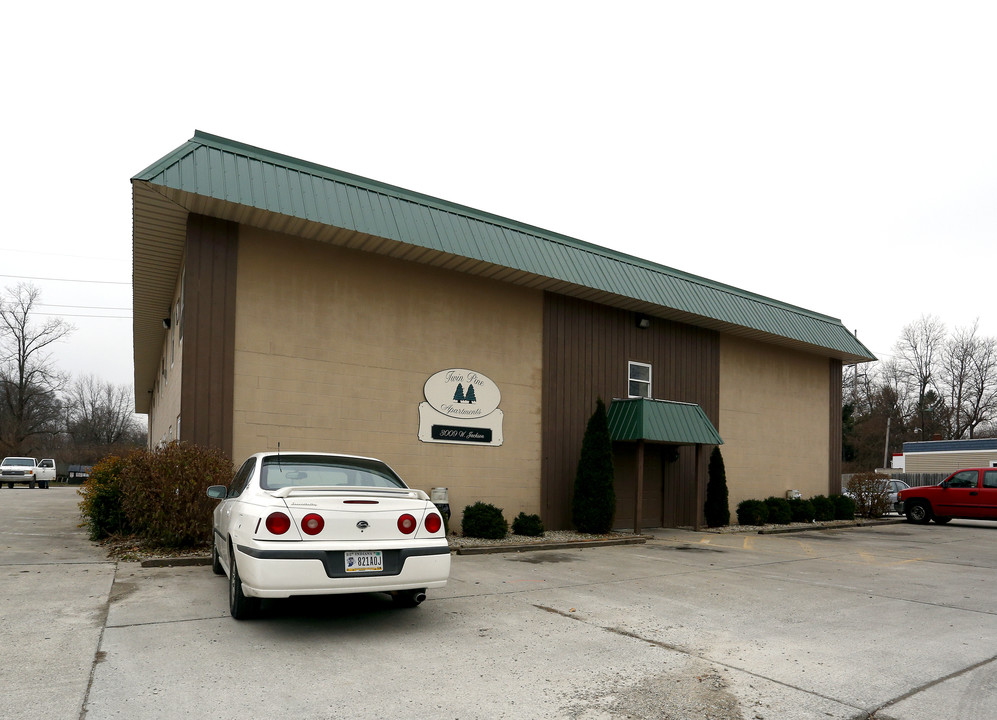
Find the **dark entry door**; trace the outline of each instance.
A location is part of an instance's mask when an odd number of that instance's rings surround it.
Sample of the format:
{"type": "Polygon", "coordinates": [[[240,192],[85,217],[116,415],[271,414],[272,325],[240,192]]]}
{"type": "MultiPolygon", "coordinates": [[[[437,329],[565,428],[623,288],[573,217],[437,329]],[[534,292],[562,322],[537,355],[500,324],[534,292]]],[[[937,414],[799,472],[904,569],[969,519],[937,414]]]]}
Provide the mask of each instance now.
{"type": "MultiPolygon", "coordinates": [[[[632,443],[614,443],[614,467],[616,498],[616,512],[613,524],[614,528],[633,528],[636,491],[636,477],[637,455],[636,445],[632,443]]],[[[665,446],[657,445],[645,445],[642,520],[642,527],[666,527],[663,509],[664,478],[663,469],[663,450],[665,446]]]]}

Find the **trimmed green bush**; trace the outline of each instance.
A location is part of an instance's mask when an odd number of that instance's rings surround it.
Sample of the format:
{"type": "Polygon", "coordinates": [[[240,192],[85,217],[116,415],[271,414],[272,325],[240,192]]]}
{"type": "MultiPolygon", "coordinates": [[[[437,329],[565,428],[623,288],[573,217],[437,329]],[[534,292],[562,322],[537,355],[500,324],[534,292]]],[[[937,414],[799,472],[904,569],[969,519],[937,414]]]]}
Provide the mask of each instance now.
{"type": "Polygon", "coordinates": [[[219,450],[209,449],[185,442],[172,442],[150,451],[141,450],[131,453],[126,459],[121,473],[123,500],[122,505],[134,532],[155,546],[176,548],[198,546],[210,541],[212,530],[212,511],[218,502],[206,496],[207,486],[231,483],[234,474],[232,462],[219,450]]]}
{"type": "Polygon", "coordinates": [[[749,499],[739,503],[736,512],[739,525],[764,525],[768,519],[768,507],[766,503],[762,501],[749,499]]]}
{"type": "Polygon", "coordinates": [[[792,513],[789,501],[785,498],[771,496],[764,501],[768,508],[768,522],[775,524],[789,524],[792,520],[792,513]]]}
{"type": "Polygon", "coordinates": [[[822,495],[814,496],[810,501],[814,505],[815,515],[815,520],[820,522],[834,520],[835,518],[835,503],[829,498],[822,495]]]}
{"type": "Polygon", "coordinates": [[[128,535],[132,530],[122,506],[121,471],[124,465],[124,460],[116,456],[109,456],[102,459],[92,466],[89,477],[77,491],[82,499],[79,503],[83,524],[88,530],[90,540],[97,541],[115,535],[128,535]]]}
{"type": "Polygon", "coordinates": [[[532,537],[540,537],[544,535],[545,529],[542,521],[539,515],[535,514],[528,515],[521,511],[512,524],[512,530],[514,534],[532,537]]]}
{"type": "Polygon", "coordinates": [[[715,446],[711,453],[708,466],[708,480],[704,510],[705,519],[708,527],[722,527],[728,525],[730,521],[729,502],[729,497],[724,463],[720,449],[715,446]]]}
{"type": "Polygon", "coordinates": [[[789,500],[792,518],[792,522],[812,522],[815,518],[816,511],[812,501],[795,498],[789,500]]]}
{"type": "Polygon", "coordinates": [[[611,528],[616,506],[612,452],[612,441],[609,431],[605,403],[599,397],[595,411],[589,419],[582,443],[581,454],[576,473],[572,503],[572,517],[578,532],[598,534],[608,532],[611,528]]]}
{"type": "Polygon", "coordinates": [[[462,520],[462,532],[464,536],[487,539],[502,539],[508,534],[508,524],[504,517],[502,509],[480,501],[465,507],[462,520]]]}
{"type": "Polygon", "coordinates": [[[830,498],[834,505],[834,519],[839,520],[853,520],[855,516],[855,502],[853,499],[843,495],[834,495],[830,498]]]}

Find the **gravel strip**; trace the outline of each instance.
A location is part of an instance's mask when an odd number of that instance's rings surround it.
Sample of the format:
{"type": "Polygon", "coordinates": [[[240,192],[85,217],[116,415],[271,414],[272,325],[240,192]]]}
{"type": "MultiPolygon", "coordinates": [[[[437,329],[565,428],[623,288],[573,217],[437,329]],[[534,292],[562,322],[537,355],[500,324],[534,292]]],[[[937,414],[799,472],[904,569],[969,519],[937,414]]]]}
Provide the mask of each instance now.
{"type": "Polygon", "coordinates": [[[538,537],[518,535],[510,533],[503,538],[494,540],[490,539],[467,537],[454,533],[448,534],[448,540],[451,550],[458,550],[463,548],[500,547],[504,545],[542,545],[575,542],[588,542],[600,540],[612,540],[639,537],[631,533],[614,532],[603,534],[596,534],[580,533],[572,531],[548,531],[538,537]]]}
{"type": "Polygon", "coordinates": [[[789,532],[875,525],[895,523],[906,520],[903,516],[887,515],[880,518],[859,518],[852,520],[842,520],[814,522],[800,522],[785,524],[769,524],[761,526],[753,525],[732,525],[716,528],[703,528],[701,532],[720,534],[743,533],[752,533],[759,534],[789,532]]]}

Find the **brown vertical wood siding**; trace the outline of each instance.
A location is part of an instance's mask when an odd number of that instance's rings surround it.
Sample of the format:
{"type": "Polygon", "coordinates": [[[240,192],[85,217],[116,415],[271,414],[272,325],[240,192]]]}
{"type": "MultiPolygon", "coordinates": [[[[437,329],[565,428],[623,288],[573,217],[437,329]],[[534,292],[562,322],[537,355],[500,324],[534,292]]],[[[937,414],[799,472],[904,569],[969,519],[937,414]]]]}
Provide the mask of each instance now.
{"type": "Polygon", "coordinates": [[[829,494],[836,494],[841,492],[842,459],[843,443],[842,433],[843,429],[842,416],[842,361],[835,359],[829,359],[829,370],[830,413],[829,422],[829,494]]]}
{"type": "MultiPolygon", "coordinates": [[[[601,396],[608,406],[611,399],[628,397],[628,361],[652,365],[652,395],[657,399],[698,403],[719,429],[719,338],[717,332],[653,317],[649,329],[637,329],[635,313],[547,292],[544,305],[542,445],[543,449],[541,503],[543,521],[551,528],[570,528],[573,485],[585,427],[601,396]]],[[[645,526],[692,525],[701,508],[696,508],[695,447],[681,447],[678,462],[662,462],[661,452],[649,444],[646,458],[644,506],[645,526]]],[[[632,526],[634,502],[632,473],[636,463],[629,456],[636,452],[636,444],[616,443],[614,449],[618,474],[616,527],[632,526]]],[[[701,469],[699,482],[705,482],[705,467],[701,469]]]]}
{"type": "Polygon", "coordinates": [[[195,214],[188,216],[184,271],[184,323],[180,439],[220,450],[231,458],[233,441],[234,355],[237,251],[238,247],[238,224],[195,214]]]}

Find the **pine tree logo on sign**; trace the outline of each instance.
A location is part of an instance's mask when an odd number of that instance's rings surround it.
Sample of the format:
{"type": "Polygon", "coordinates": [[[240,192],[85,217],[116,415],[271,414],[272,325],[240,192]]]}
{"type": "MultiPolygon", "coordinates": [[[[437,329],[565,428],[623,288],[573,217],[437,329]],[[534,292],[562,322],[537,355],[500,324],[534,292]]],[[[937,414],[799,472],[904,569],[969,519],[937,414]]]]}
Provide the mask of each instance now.
{"type": "Polygon", "coordinates": [[[502,411],[497,408],[502,396],[497,386],[491,379],[479,372],[467,369],[453,368],[435,373],[426,382],[424,388],[425,402],[420,403],[420,440],[427,442],[469,443],[496,446],[502,444],[502,411]]]}

